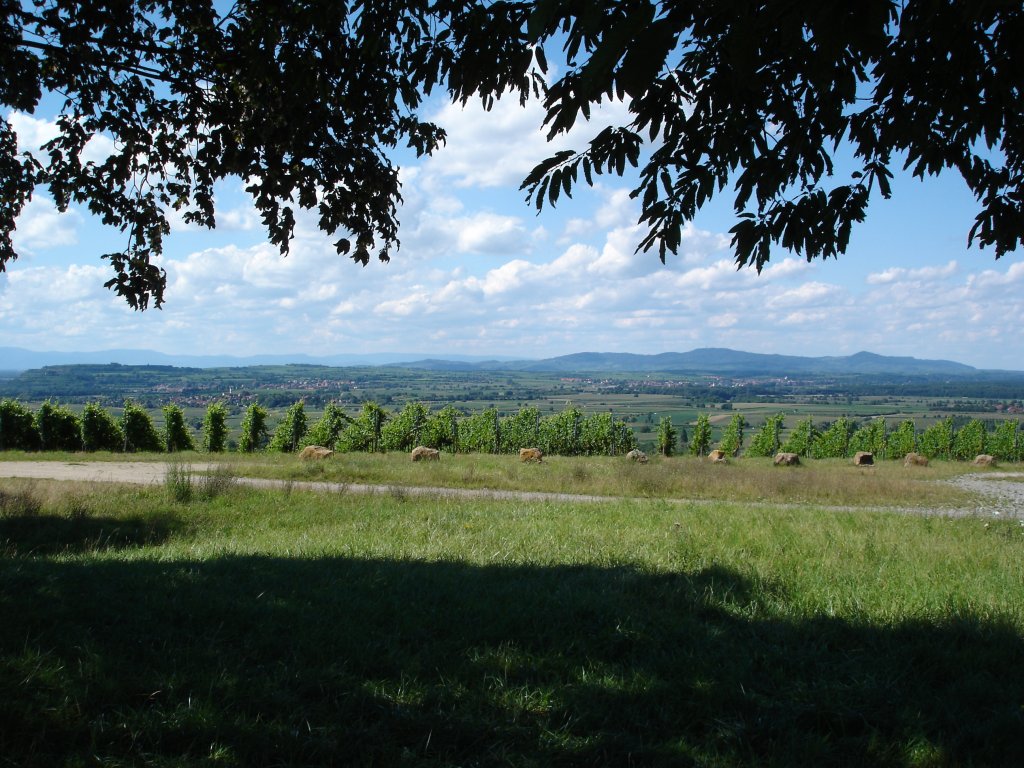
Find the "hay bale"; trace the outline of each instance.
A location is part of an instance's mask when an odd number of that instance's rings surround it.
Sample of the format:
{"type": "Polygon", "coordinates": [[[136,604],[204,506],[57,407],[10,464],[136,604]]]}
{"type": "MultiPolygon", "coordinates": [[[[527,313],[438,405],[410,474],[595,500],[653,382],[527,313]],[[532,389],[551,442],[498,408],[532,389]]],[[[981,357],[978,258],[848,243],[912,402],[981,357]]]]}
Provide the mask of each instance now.
{"type": "Polygon", "coordinates": [[[310,445],[303,448],[298,457],[303,460],[320,459],[324,459],[334,454],[334,451],[325,447],[316,445],[310,445]]]}
{"type": "Polygon", "coordinates": [[[775,455],[773,462],[775,466],[796,466],[800,464],[799,454],[788,452],[780,452],[775,455]]]}
{"type": "Polygon", "coordinates": [[[534,448],[522,448],[519,452],[519,457],[522,462],[542,462],[543,453],[540,449],[534,448]]]}
{"type": "Polygon", "coordinates": [[[854,457],[853,463],[857,466],[871,466],[874,464],[873,453],[864,451],[857,451],[854,457]]]}
{"type": "Polygon", "coordinates": [[[430,460],[435,461],[439,461],[440,452],[436,449],[423,446],[417,446],[412,450],[411,455],[412,461],[430,460]]]}
{"type": "Polygon", "coordinates": [[[929,462],[928,458],[921,454],[914,452],[909,452],[904,459],[904,467],[917,466],[928,466],[929,462]]]}
{"type": "Polygon", "coordinates": [[[716,449],[711,451],[708,455],[708,460],[714,463],[727,463],[727,457],[725,452],[719,449],[716,449]]]}

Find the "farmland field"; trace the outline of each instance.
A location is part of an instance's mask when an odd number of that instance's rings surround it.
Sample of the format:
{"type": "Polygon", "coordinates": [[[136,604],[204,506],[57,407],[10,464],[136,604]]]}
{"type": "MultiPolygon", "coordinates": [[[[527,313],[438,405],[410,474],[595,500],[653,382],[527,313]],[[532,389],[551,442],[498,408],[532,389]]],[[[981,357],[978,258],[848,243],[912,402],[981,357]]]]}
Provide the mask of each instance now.
{"type": "Polygon", "coordinates": [[[511,457],[460,456],[426,467],[401,457],[357,455],[310,467],[289,456],[234,462],[207,481],[177,463],[162,484],[140,487],[0,478],[0,766],[623,765],[1016,765],[1024,761],[1024,602],[1024,526],[998,515],[952,517],[928,512],[937,500],[976,506],[943,483],[967,471],[965,465],[939,462],[921,474],[894,462],[865,471],[835,460],[785,470],[745,458],[721,467],[681,458],[636,466],[597,457],[524,467],[511,457]],[[422,497],[401,490],[441,471],[452,485],[597,488],[618,474],[620,495],[632,495],[649,472],[648,497],[581,501],[422,497]],[[358,478],[380,481],[388,490],[371,495],[306,489],[298,480],[358,478]],[[242,486],[240,474],[285,479],[277,489],[242,486]],[[702,484],[715,492],[687,501],[702,484]],[[899,501],[905,512],[877,511],[899,501]],[[832,490],[800,498],[817,485],[832,490]]]}

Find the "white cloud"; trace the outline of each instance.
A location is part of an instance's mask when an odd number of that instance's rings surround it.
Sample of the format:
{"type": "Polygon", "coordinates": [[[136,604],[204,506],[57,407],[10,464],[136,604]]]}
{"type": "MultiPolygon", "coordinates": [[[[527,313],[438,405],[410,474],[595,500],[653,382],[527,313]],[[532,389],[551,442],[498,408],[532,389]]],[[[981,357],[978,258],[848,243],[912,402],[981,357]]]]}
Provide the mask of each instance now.
{"type": "Polygon", "coordinates": [[[913,269],[898,267],[893,267],[877,273],[871,273],[866,277],[866,282],[871,285],[888,284],[896,282],[931,281],[941,280],[955,275],[958,271],[958,265],[956,261],[950,261],[946,265],[913,269]]]}
{"type": "Polygon", "coordinates": [[[73,265],[65,267],[25,267],[16,262],[9,265],[0,282],[0,333],[7,344],[46,350],[71,348],[89,350],[114,346],[118,340],[118,329],[125,324],[127,316],[135,317],[120,299],[116,298],[101,285],[109,276],[109,270],[102,266],[73,265]]]}
{"type": "Polygon", "coordinates": [[[778,279],[782,279],[803,274],[815,268],[813,264],[803,259],[788,257],[779,262],[769,263],[762,271],[760,279],[769,281],[778,279]]]}
{"type": "Polygon", "coordinates": [[[806,327],[826,323],[829,321],[831,313],[826,310],[798,310],[787,314],[778,321],[781,324],[787,326],[801,326],[806,327]]]}
{"type": "Polygon", "coordinates": [[[414,315],[420,315],[429,314],[437,308],[432,302],[430,294],[423,290],[417,290],[413,293],[397,299],[382,301],[376,306],[375,313],[381,315],[391,315],[404,318],[414,315]]]}
{"type": "Polygon", "coordinates": [[[447,133],[446,146],[425,163],[429,172],[454,179],[455,186],[500,187],[517,187],[537,163],[560,150],[571,147],[582,148],[587,140],[606,125],[629,122],[626,107],[620,102],[608,103],[594,110],[589,123],[582,121],[566,136],[559,136],[549,143],[542,127],[544,112],[539,100],[533,99],[522,107],[517,98],[505,98],[496,102],[490,113],[474,102],[465,105],[447,103],[431,119],[444,127],[447,133]]]}
{"type": "MultiPolygon", "coordinates": [[[[216,229],[221,232],[246,232],[255,230],[262,225],[259,213],[256,209],[250,196],[244,193],[244,203],[228,207],[220,200],[215,198],[215,215],[216,229]]],[[[191,222],[186,222],[184,218],[184,211],[171,208],[166,210],[167,220],[173,232],[204,232],[208,231],[205,226],[191,222]]]]}
{"type": "Polygon", "coordinates": [[[254,205],[248,204],[217,212],[217,227],[238,231],[252,231],[261,225],[260,217],[254,205]]]}
{"type": "Polygon", "coordinates": [[[663,314],[656,314],[649,311],[640,310],[630,313],[626,313],[624,316],[616,318],[613,323],[616,328],[642,331],[663,329],[671,319],[663,314]]]}
{"type": "Polygon", "coordinates": [[[605,244],[598,258],[588,265],[588,270],[591,274],[622,277],[636,277],[648,274],[655,270],[664,270],[665,268],[657,257],[649,253],[634,253],[635,245],[640,236],[640,229],[637,225],[624,228],[617,228],[608,232],[605,244]]]}
{"type": "Polygon", "coordinates": [[[981,290],[992,288],[1002,288],[1024,282],[1024,262],[1018,262],[1009,265],[1003,273],[997,270],[986,270],[977,275],[968,276],[967,284],[973,288],[981,290]]]}
{"type": "Polygon", "coordinates": [[[687,222],[684,226],[681,233],[680,254],[683,264],[696,264],[705,262],[711,255],[729,249],[730,239],[725,235],[696,228],[692,222],[687,222]]]}
{"type": "Polygon", "coordinates": [[[495,269],[490,270],[481,285],[484,296],[491,297],[517,289],[528,283],[534,284],[543,271],[543,267],[538,267],[531,263],[523,260],[513,260],[495,269]]]}
{"type": "Polygon", "coordinates": [[[78,228],[82,222],[81,216],[74,210],[63,212],[58,211],[52,199],[38,195],[28,202],[17,219],[13,238],[16,249],[30,251],[77,244],[78,239],[78,228]]]}
{"type": "MultiPolygon", "coordinates": [[[[88,336],[90,347],[163,345],[170,351],[189,351],[200,336],[208,347],[239,355],[265,351],[323,354],[338,350],[367,351],[391,348],[431,353],[547,355],[589,349],[653,352],[712,346],[801,354],[844,354],[865,348],[884,353],[966,359],[971,346],[999,343],[1000,326],[992,321],[991,286],[1020,274],[1020,266],[990,271],[985,281],[964,277],[958,301],[932,305],[926,310],[894,302],[882,292],[853,295],[841,287],[818,281],[800,282],[803,270],[795,270],[784,280],[768,280],[749,271],[737,272],[728,260],[675,271],[663,269],[650,274],[593,270],[618,233],[611,232],[601,249],[577,244],[546,258],[513,258],[475,273],[468,265],[441,269],[417,261],[397,270],[387,266],[358,269],[311,240],[301,240],[288,260],[266,245],[209,249],[165,261],[171,283],[163,312],[131,313],[100,285],[108,277],[105,267],[15,268],[0,286],[0,326],[13,341],[52,349],[60,340],[88,336]],[[54,314],[76,317],[66,328],[55,328],[54,314]]],[[[1020,316],[1024,305],[1013,292],[999,308],[1004,317],[1020,316]]],[[[1013,341],[1005,368],[1018,366],[1012,359],[1013,341]]]]}
{"type": "Polygon", "coordinates": [[[587,270],[591,263],[595,262],[599,257],[598,251],[591,246],[582,244],[574,244],[568,248],[552,262],[551,267],[553,272],[573,274],[587,270]]]}
{"type": "Polygon", "coordinates": [[[474,103],[468,105],[446,104],[432,119],[444,127],[447,133],[446,145],[426,162],[430,172],[452,178],[458,187],[475,186],[486,187],[507,186],[518,183],[542,157],[543,137],[537,130],[543,118],[540,105],[535,101],[522,108],[516,99],[504,99],[497,102],[490,114],[474,103]],[[494,147],[502,147],[501,151],[495,154],[494,147]]]}
{"type": "Polygon", "coordinates": [[[40,119],[21,112],[13,111],[6,117],[17,135],[18,151],[25,151],[36,152],[45,143],[56,137],[60,132],[55,120],[40,119]]]}
{"type": "MultiPolygon", "coordinates": [[[[55,119],[37,118],[21,112],[12,111],[7,118],[18,137],[18,149],[23,152],[27,151],[39,156],[42,145],[58,136],[60,131],[55,119]]],[[[115,145],[112,139],[104,135],[95,135],[86,143],[81,155],[82,161],[100,163],[114,152],[115,145]]]]}
{"type": "Polygon", "coordinates": [[[99,266],[72,265],[66,268],[50,267],[33,267],[8,270],[8,283],[3,306],[8,309],[20,304],[21,311],[32,313],[43,308],[107,294],[100,284],[108,277],[106,268],[99,266]]]}
{"type": "Polygon", "coordinates": [[[768,306],[775,308],[799,306],[816,306],[826,303],[833,303],[842,291],[838,286],[817,282],[809,282],[792,289],[783,291],[769,299],[768,306]]]}
{"type": "Polygon", "coordinates": [[[736,280],[743,280],[748,277],[742,272],[738,272],[732,262],[724,260],[719,260],[707,266],[694,268],[687,270],[671,281],[671,287],[676,291],[683,292],[700,291],[707,292],[725,287],[734,287],[736,280]]]}
{"type": "Polygon", "coordinates": [[[635,200],[630,197],[629,190],[622,188],[608,188],[600,185],[597,190],[605,199],[595,213],[592,226],[602,230],[606,230],[634,226],[640,209],[635,200]]]}
{"type": "Polygon", "coordinates": [[[527,233],[522,221],[518,217],[496,215],[491,213],[480,213],[471,217],[459,219],[452,222],[453,228],[457,231],[456,242],[459,251],[465,253],[483,253],[498,254],[519,253],[529,248],[531,238],[527,233]]]}
{"type": "Polygon", "coordinates": [[[731,328],[739,323],[740,317],[734,313],[727,312],[720,314],[713,314],[708,317],[707,322],[708,326],[715,328],[731,328]]]}

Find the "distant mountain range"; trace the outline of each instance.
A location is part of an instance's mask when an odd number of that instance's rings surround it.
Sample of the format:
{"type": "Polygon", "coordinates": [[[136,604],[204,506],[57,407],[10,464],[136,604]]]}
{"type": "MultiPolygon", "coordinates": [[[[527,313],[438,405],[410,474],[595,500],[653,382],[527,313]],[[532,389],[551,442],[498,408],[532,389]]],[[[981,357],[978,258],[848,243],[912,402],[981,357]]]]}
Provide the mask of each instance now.
{"type": "MultiPolygon", "coordinates": [[[[415,353],[343,354],[323,356],[312,356],[301,354],[277,355],[259,355],[242,357],[225,355],[173,355],[149,350],[129,349],[119,349],[85,352],[68,352],[36,351],[13,347],[0,347],[0,371],[20,371],[55,365],[88,364],[155,365],[168,365],[178,367],[207,368],[236,367],[263,365],[305,364],[332,366],[370,366],[383,365],[416,359],[421,356],[415,353]]],[[[454,363],[484,361],[485,357],[454,355],[449,357],[454,363]]]]}
{"type": "Polygon", "coordinates": [[[332,366],[368,366],[385,365],[430,370],[459,371],[512,371],[558,373],[666,373],[747,376],[853,375],[968,376],[985,372],[971,366],[951,361],[887,356],[866,352],[845,356],[808,357],[744,352],[721,348],[702,348],[686,352],[649,355],[622,353],[579,353],[539,360],[489,359],[469,356],[451,355],[441,359],[418,359],[418,355],[393,353],[318,356],[300,355],[260,355],[251,357],[174,355],[142,350],[109,350],[97,352],[40,352],[10,347],[0,349],[0,370],[17,371],[53,365],[119,363],[123,365],[167,365],[202,368],[277,365],[292,363],[332,366]]]}
{"type": "Polygon", "coordinates": [[[981,372],[972,366],[945,360],[924,360],[911,357],[894,357],[861,352],[848,356],[807,357],[745,352],[722,348],[700,348],[689,352],[648,355],[625,353],[580,353],[539,360],[464,362],[430,359],[394,364],[410,368],[438,370],[507,370],[555,373],[674,373],[740,376],[796,376],[808,374],[969,375],[981,372]]]}

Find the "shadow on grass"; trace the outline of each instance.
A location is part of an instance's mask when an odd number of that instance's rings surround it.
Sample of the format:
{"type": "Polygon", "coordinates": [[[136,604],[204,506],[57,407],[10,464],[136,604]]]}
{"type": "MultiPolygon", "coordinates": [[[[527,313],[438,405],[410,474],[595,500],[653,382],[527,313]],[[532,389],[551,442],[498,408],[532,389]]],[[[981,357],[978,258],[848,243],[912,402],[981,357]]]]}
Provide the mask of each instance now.
{"type": "Polygon", "coordinates": [[[113,517],[76,514],[61,516],[48,514],[0,517],[0,553],[8,555],[46,555],[60,553],[84,553],[156,545],[165,542],[173,532],[181,528],[180,520],[172,514],[155,515],[151,514],[128,517],[113,517]]]}
{"type": "Polygon", "coordinates": [[[1014,628],[963,615],[945,625],[911,622],[883,629],[825,618],[800,623],[773,619],[755,606],[785,598],[776,588],[718,568],[691,575],[645,573],[631,568],[474,566],[462,563],[327,558],[316,560],[234,556],[211,561],[65,563],[17,558],[0,561],[0,765],[214,765],[1024,765],[1024,641],[1014,628]]]}

